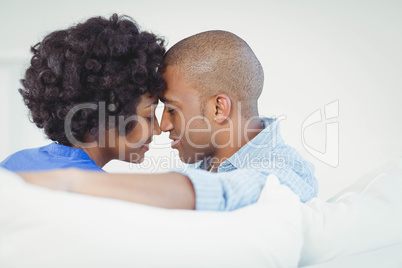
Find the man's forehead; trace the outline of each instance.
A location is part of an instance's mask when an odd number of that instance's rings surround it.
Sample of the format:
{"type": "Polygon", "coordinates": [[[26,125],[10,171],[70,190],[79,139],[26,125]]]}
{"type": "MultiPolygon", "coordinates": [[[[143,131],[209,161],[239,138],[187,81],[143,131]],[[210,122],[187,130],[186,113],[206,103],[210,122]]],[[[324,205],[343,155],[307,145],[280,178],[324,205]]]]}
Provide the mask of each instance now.
{"type": "Polygon", "coordinates": [[[163,75],[166,82],[166,86],[163,92],[160,97],[161,101],[165,103],[171,104],[178,103],[185,103],[189,96],[192,98],[198,96],[198,90],[195,89],[193,84],[189,82],[185,75],[177,65],[170,65],[165,68],[163,75]]]}
{"type": "Polygon", "coordinates": [[[166,104],[177,104],[181,102],[180,94],[175,93],[175,91],[173,90],[165,90],[159,97],[160,101],[166,104]]]}
{"type": "Polygon", "coordinates": [[[181,102],[183,97],[185,97],[183,95],[187,93],[187,90],[183,91],[184,87],[183,89],[178,83],[176,83],[172,82],[174,83],[169,83],[165,89],[159,97],[159,98],[163,103],[172,104],[181,102]]]}

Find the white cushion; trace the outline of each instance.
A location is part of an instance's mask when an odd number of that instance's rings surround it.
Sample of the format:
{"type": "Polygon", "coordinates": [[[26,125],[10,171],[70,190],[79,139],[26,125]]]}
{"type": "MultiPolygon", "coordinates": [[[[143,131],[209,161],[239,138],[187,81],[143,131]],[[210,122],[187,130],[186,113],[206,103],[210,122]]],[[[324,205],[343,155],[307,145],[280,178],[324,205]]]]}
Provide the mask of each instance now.
{"type": "MultiPolygon", "coordinates": [[[[332,198],[327,202],[317,199],[312,200],[303,206],[304,230],[305,236],[300,265],[309,265],[327,262],[342,257],[355,255],[402,243],[402,158],[400,157],[391,163],[375,170],[359,180],[353,185],[332,198]]],[[[394,256],[402,266],[402,253],[394,256]]]]}
{"type": "Polygon", "coordinates": [[[269,176],[259,203],[233,212],[218,213],[160,209],[121,201],[53,191],[27,184],[14,174],[0,169],[0,267],[38,267],[42,268],[87,267],[175,267],[254,267],[296,267],[299,260],[302,243],[300,202],[298,197],[286,187],[279,184],[276,176],[269,176]]]}

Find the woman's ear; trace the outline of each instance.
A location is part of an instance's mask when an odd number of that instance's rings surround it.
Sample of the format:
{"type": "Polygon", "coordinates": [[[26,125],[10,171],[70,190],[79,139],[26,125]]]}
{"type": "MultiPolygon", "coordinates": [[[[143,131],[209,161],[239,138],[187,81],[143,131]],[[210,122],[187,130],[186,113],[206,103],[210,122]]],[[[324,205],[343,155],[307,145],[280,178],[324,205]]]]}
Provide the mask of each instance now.
{"type": "Polygon", "coordinates": [[[227,95],[223,94],[218,94],[220,95],[215,96],[214,100],[215,104],[215,110],[214,121],[218,123],[223,123],[228,117],[230,113],[231,109],[231,101],[229,97],[227,95]]]}

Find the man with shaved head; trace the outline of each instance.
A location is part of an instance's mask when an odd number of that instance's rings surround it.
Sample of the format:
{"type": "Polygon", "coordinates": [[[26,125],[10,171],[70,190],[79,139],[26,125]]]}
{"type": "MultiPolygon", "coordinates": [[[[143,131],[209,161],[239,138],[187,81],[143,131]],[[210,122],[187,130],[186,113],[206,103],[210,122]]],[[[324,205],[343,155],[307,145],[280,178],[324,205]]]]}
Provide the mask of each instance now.
{"type": "Polygon", "coordinates": [[[41,179],[31,174],[21,174],[27,181],[58,190],[67,190],[86,194],[116,198],[166,208],[181,208],[207,210],[232,210],[257,202],[268,175],[273,174],[299,196],[301,201],[305,202],[316,196],[318,188],[312,164],[305,161],[295,149],[285,144],[279,132],[278,120],[259,117],[257,102],[263,87],[264,76],[261,64],[246,42],[232,33],[223,31],[208,31],[191,36],[177,43],[166,53],[162,70],[166,83],[166,87],[160,99],[166,104],[161,121],[161,130],[170,132],[173,148],[178,150],[181,160],[192,165],[186,170],[162,174],[97,174],[80,171],[59,172],[43,174],[41,179]],[[60,183],[55,183],[55,176],[60,183]]]}
{"type": "MultiPolygon", "coordinates": [[[[165,55],[163,73],[167,86],[161,99],[166,104],[161,123],[161,131],[170,131],[170,138],[173,139],[172,147],[178,149],[181,160],[198,169],[221,173],[241,169],[253,169],[267,175],[273,172],[283,184],[288,186],[299,195],[302,201],[307,201],[317,194],[317,182],[313,174],[314,167],[302,158],[296,150],[286,145],[281,138],[277,120],[259,117],[257,101],[263,89],[264,75],[261,64],[252,50],[246,42],[234,34],[226,31],[208,31],[191,36],[175,44],[165,55]]],[[[215,196],[210,194],[213,189],[219,189],[223,183],[218,181],[212,176],[197,173],[190,169],[186,173],[193,183],[197,197],[197,207],[208,207],[208,203],[217,203],[225,192],[220,192],[215,196]]],[[[223,178],[231,179],[238,192],[231,190],[232,199],[238,194],[243,198],[248,199],[242,195],[251,189],[251,181],[259,181],[253,178],[254,174],[250,172],[246,178],[234,180],[230,173],[222,174],[223,178]]],[[[250,198],[255,193],[250,193],[250,198]]]]}
{"type": "Polygon", "coordinates": [[[183,162],[192,163],[202,160],[207,156],[212,156],[214,161],[209,165],[214,172],[224,159],[230,157],[262,130],[261,121],[258,117],[258,110],[257,101],[262,92],[264,77],[262,66],[247,43],[234,34],[223,31],[209,31],[192,36],[181,41],[172,47],[165,56],[164,77],[167,83],[167,87],[161,99],[167,105],[161,123],[161,130],[170,131],[171,137],[174,141],[173,146],[178,149],[183,162]],[[181,125],[183,118],[187,125],[181,125]]]}

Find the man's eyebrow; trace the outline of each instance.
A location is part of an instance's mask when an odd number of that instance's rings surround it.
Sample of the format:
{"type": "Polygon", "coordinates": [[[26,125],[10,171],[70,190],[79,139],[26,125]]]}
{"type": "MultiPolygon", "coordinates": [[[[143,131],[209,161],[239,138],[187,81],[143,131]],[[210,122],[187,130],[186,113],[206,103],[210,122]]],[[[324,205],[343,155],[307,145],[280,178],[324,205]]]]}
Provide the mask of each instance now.
{"type": "Polygon", "coordinates": [[[161,102],[169,104],[173,103],[177,103],[177,101],[168,99],[163,97],[159,97],[159,98],[161,101],[161,102]]]}
{"type": "Polygon", "coordinates": [[[156,101],[152,103],[147,106],[146,107],[146,108],[150,107],[154,105],[158,105],[158,101],[159,102],[157,99],[156,101]]]}

